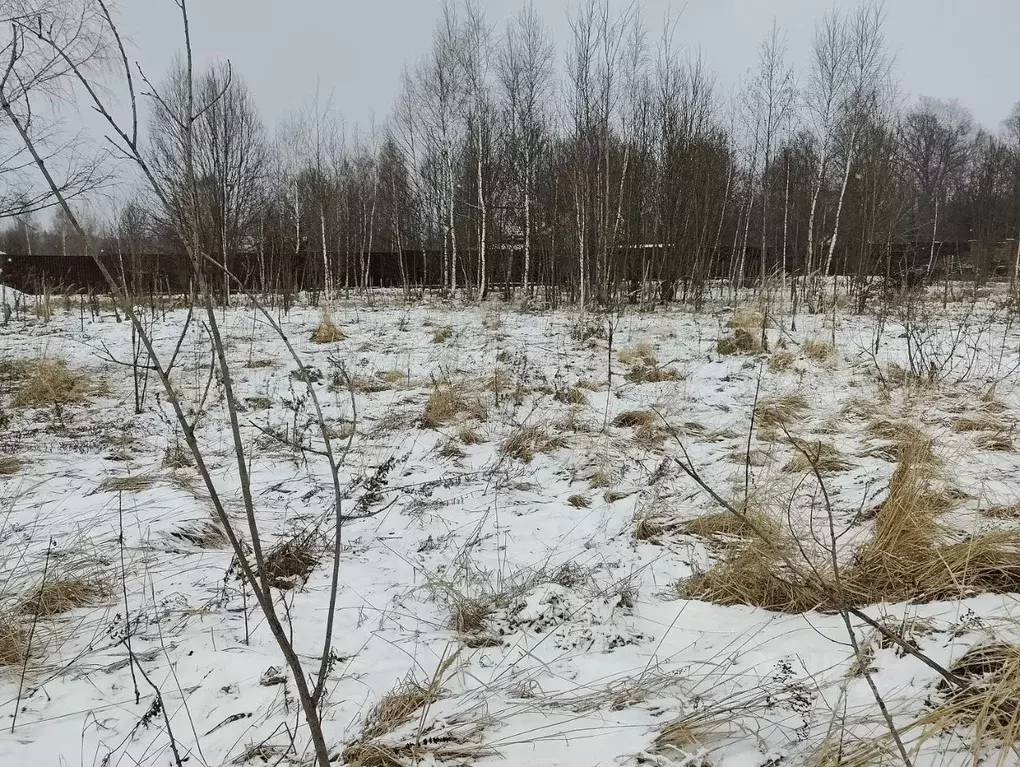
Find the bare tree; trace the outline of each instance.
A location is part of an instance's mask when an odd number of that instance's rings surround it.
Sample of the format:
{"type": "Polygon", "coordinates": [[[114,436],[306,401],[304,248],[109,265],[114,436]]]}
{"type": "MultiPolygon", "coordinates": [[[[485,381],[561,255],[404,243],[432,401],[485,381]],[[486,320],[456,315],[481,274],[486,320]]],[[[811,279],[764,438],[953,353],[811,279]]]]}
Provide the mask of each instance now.
{"type": "MultiPolygon", "coordinates": [[[[90,146],[84,131],[70,130],[64,118],[68,100],[67,77],[72,67],[93,75],[101,73],[107,67],[110,39],[102,16],[89,0],[6,0],[0,6],[0,87],[12,112],[30,136],[40,156],[48,165],[58,190],[68,201],[82,197],[104,186],[110,179],[107,150],[90,146]],[[60,43],[59,53],[48,42],[49,38],[60,43]],[[48,24],[42,36],[40,24],[48,24]]],[[[49,185],[40,185],[34,159],[23,143],[12,121],[5,114],[0,116],[0,219],[34,213],[59,205],[49,185]]]]}
{"type": "MultiPolygon", "coordinates": [[[[228,65],[216,65],[197,78],[192,91],[184,62],[176,61],[160,90],[149,90],[153,106],[149,127],[151,151],[147,160],[163,186],[170,191],[170,204],[162,214],[170,230],[181,232],[191,211],[191,194],[199,195],[197,230],[200,244],[206,252],[216,255],[220,264],[229,269],[233,257],[241,248],[254,242],[260,209],[263,202],[268,158],[263,126],[248,89],[228,65]],[[191,97],[197,101],[199,111],[190,123],[187,110],[191,97]],[[193,164],[196,190],[189,189],[189,163],[193,164]]],[[[229,281],[224,281],[224,300],[229,294],[229,281]]]]}
{"type": "Polygon", "coordinates": [[[523,253],[522,286],[525,297],[529,296],[532,267],[533,215],[536,180],[542,153],[548,149],[548,101],[552,88],[554,53],[551,37],[541,22],[533,5],[529,5],[516,15],[507,27],[505,41],[499,56],[498,71],[504,120],[509,124],[504,137],[512,184],[516,186],[518,217],[523,253]]]}
{"type": "MultiPolygon", "coordinates": [[[[173,210],[177,234],[188,254],[223,391],[247,529],[247,542],[226,509],[210,469],[195,420],[185,411],[181,394],[170,373],[171,364],[157,348],[123,286],[93,250],[92,257],[115,295],[143,346],[153,373],[159,380],[214,507],[216,517],[232,547],[240,569],[293,676],[296,691],[310,735],[317,766],[326,767],[332,762],[322,729],[320,710],[330,666],[334,612],[338,586],[343,494],[337,478],[338,464],[314,386],[307,385],[308,396],[314,405],[333,482],[334,545],[332,555],[331,590],[318,673],[312,682],[283,622],[266,568],[258,517],[249,474],[247,448],[242,437],[231,369],[206,271],[208,264],[218,265],[226,275],[229,270],[209,254],[203,241],[200,180],[198,175],[196,125],[204,110],[213,104],[198,100],[191,49],[190,26],[186,2],[179,0],[184,36],[184,76],[177,81],[176,93],[164,93],[152,88],[149,93],[173,122],[172,142],[180,148],[182,176],[157,174],[140,146],[137,128],[137,102],[133,76],[113,20],[105,0],[96,1],[120,52],[131,115],[129,127],[117,122],[101,96],[97,81],[65,56],[59,40],[47,36],[48,24],[39,24],[40,35],[67,64],[72,80],[106,122],[119,149],[134,163],[165,210],[173,210]]],[[[0,106],[35,162],[36,167],[70,221],[83,237],[86,233],[35,144],[24,117],[15,111],[6,91],[6,79],[0,88],[0,106]]],[[[297,365],[302,362],[271,313],[256,303],[264,318],[279,335],[297,365]]],[[[14,46],[12,56],[15,60],[20,48],[14,46]]]]}
{"type": "MultiPolygon", "coordinates": [[[[785,61],[786,43],[777,26],[773,24],[772,30],[760,46],[758,69],[751,82],[748,105],[752,110],[762,163],[761,182],[761,251],[759,280],[766,278],[770,205],[769,185],[773,154],[777,143],[783,139],[783,132],[788,130],[794,105],[795,89],[792,71],[785,61]]],[[[785,263],[783,277],[785,289],[785,263]]]]}

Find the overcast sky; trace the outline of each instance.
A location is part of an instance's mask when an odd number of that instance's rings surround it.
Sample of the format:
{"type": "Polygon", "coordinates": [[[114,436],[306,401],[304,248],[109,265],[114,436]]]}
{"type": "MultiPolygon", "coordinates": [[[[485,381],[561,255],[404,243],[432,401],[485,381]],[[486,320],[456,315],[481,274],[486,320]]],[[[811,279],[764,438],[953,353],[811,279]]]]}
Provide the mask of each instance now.
{"type": "MultiPolygon", "coordinates": [[[[318,87],[350,124],[368,125],[372,118],[383,121],[398,91],[401,69],[427,53],[440,4],[437,0],[191,0],[194,48],[198,57],[229,59],[251,87],[270,127],[287,114],[308,104],[318,87]]],[[[987,128],[996,130],[1020,96],[1020,49],[1020,0],[888,0],[886,34],[897,61],[897,74],[904,93],[958,99],[987,128]]],[[[790,61],[798,72],[802,69],[814,25],[830,7],[853,8],[853,0],[638,0],[651,40],[657,40],[668,12],[680,12],[677,41],[701,51],[723,90],[732,88],[755,62],[758,46],[774,19],[787,36],[790,61]]],[[[160,76],[181,41],[174,0],[120,0],[121,18],[135,56],[153,78],[160,76]]],[[[577,0],[534,0],[562,53],[569,36],[568,14],[577,7],[577,0]]],[[[521,6],[521,0],[479,0],[491,22],[500,25],[521,6]]],[[[621,8],[630,0],[610,0],[621,8]]]]}

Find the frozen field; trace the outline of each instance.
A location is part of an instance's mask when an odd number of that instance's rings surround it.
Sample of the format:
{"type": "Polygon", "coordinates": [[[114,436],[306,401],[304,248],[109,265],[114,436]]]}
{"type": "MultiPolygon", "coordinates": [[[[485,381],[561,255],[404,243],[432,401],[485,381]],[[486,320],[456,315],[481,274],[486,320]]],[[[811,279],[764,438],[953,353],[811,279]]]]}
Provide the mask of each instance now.
{"type": "MultiPolygon", "coordinates": [[[[332,659],[323,707],[326,735],[337,761],[368,765],[492,764],[575,767],[640,764],[739,767],[901,763],[876,690],[915,765],[1016,762],[996,737],[1016,727],[1020,652],[976,670],[958,661],[975,645],[1020,643],[1014,583],[1020,584],[1013,537],[1020,534],[1020,457],[1014,452],[1020,331],[995,296],[941,305],[933,294],[924,310],[872,314],[798,315],[793,331],[786,311],[767,323],[768,352],[755,353],[762,319],[755,306],[581,316],[574,311],[526,312],[497,302],[479,307],[342,302],[333,317],[345,338],[326,344],[310,340],[322,316],[316,307],[276,315],[306,365],[299,372],[276,334],[248,307],[222,312],[264,548],[301,549],[300,567],[278,574],[280,608],[307,669],[317,670],[329,597],[333,485],[303,380],[313,380],[338,452],[350,441],[339,479],[347,494],[332,659]],[[940,552],[922,576],[888,576],[892,591],[870,600],[862,571],[890,563],[871,557],[896,472],[907,462],[904,441],[925,452],[912,492],[903,559],[919,526],[950,556],[976,562],[937,572],[940,552]],[[852,614],[847,616],[861,650],[856,655],[842,614],[819,589],[793,588],[803,600],[776,610],[754,604],[761,580],[796,581],[799,576],[762,548],[760,525],[797,564],[846,573],[846,600],[972,687],[953,694],[935,669],[852,614]],[[749,528],[700,488],[679,465],[686,460],[710,488],[755,521],[749,528]],[[710,576],[729,563],[730,599],[710,576]]],[[[156,376],[134,385],[130,324],[74,308],[45,319],[28,312],[0,329],[0,379],[3,385],[0,648],[7,664],[0,671],[0,765],[175,765],[172,742],[186,765],[308,763],[307,733],[281,653],[241,580],[156,376]],[[43,604],[51,586],[73,590],[68,605],[43,604]]],[[[200,315],[195,313],[172,370],[229,513],[241,514],[238,476],[223,399],[200,315]]],[[[188,312],[179,308],[149,319],[161,351],[172,353],[188,312]]]]}

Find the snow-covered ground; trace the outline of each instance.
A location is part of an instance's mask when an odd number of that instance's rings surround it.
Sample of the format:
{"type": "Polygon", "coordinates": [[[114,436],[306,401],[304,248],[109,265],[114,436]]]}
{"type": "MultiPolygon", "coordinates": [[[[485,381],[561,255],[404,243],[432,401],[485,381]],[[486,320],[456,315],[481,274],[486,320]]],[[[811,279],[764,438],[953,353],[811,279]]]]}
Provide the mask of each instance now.
{"type": "MultiPolygon", "coordinates": [[[[347,338],[323,345],[309,340],[322,315],[315,307],[276,314],[315,382],[339,448],[355,430],[339,479],[349,492],[331,668],[324,706],[326,737],[339,762],[362,755],[365,764],[494,764],[575,767],[639,764],[751,767],[784,764],[880,764],[894,749],[866,676],[850,673],[855,657],[841,616],[816,612],[793,615],[678,598],[676,584],[710,566],[736,545],[680,532],[678,524],[721,509],[678,468],[681,443],[705,481],[726,498],[755,497],[806,542],[817,532],[818,487],[807,473],[782,470],[795,453],[788,440],[750,427],[754,401],[799,392],[810,405],[787,426],[793,436],[832,444],[850,464],[825,478],[845,556],[872,533],[867,511],[880,503],[896,464],[866,427],[868,418],[907,419],[929,435],[950,469],[956,507],[941,520],[956,532],[1012,528],[980,510],[1020,501],[1020,457],[1013,451],[980,449],[974,432],[952,430],[953,421],[992,402],[1007,434],[1019,410],[1020,331],[993,297],[941,307],[934,296],[914,335],[935,385],[903,385],[893,364],[910,367],[903,319],[838,313],[782,318],[769,329],[770,354],[724,356],[716,350],[733,308],[606,315],[529,311],[507,306],[399,305],[395,299],[342,302],[333,317],[347,338]],[[363,725],[380,699],[413,680],[439,695],[374,740],[391,748],[385,758],[364,751],[363,725]],[[463,411],[431,427],[421,420],[437,387],[462,399],[463,411]],[[541,438],[529,463],[501,448],[526,426],[541,438]],[[835,356],[805,354],[804,342],[834,339],[835,356]],[[654,414],[651,425],[613,425],[630,411],[654,414]],[[340,365],[355,379],[354,402],[335,374],[340,365]],[[664,728],[679,720],[689,732],[657,741],[664,728]],[[667,374],[629,380],[642,367],[667,374]]],[[[60,358],[89,378],[86,402],[56,409],[15,406],[18,381],[5,378],[0,450],[24,461],[19,470],[2,478],[0,532],[4,620],[32,637],[28,665],[0,668],[0,765],[172,765],[171,737],[188,765],[309,763],[307,732],[280,652],[238,576],[228,544],[201,538],[214,516],[195,469],[165,465],[183,443],[157,379],[149,375],[141,414],[135,415],[131,328],[106,310],[98,320],[76,306],[50,318],[16,315],[0,331],[1,368],[19,358],[60,358]],[[41,581],[88,571],[108,587],[91,605],[38,619],[19,606],[41,581]],[[158,687],[166,711],[153,707],[158,687]]],[[[302,381],[282,342],[254,310],[237,307],[223,312],[264,547],[317,529],[320,561],[305,582],[277,593],[305,667],[317,670],[330,583],[328,560],[332,483],[302,381]]],[[[937,704],[937,674],[916,658],[888,646],[875,649],[871,675],[917,764],[970,764],[975,757],[968,731],[927,732],[907,727],[937,704]]],[[[1020,641],[1014,595],[978,594],[950,602],[871,605],[870,616],[926,619],[919,650],[945,666],[982,640],[1020,641]]],[[[211,373],[208,337],[197,314],[171,373],[199,421],[198,436],[232,515],[243,512],[220,381],[211,373]]],[[[161,350],[172,352],[187,312],[178,308],[148,319],[161,350]]],[[[866,642],[872,630],[854,619],[858,640],[866,642]]]]}

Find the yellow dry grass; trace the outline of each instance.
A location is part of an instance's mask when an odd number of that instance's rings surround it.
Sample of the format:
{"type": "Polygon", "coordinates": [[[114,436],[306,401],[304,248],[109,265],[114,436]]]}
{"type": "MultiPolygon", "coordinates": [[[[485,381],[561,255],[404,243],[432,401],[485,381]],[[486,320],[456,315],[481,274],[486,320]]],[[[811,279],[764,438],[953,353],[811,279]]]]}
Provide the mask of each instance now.
{"type": "Polygon", "coordinates": [[[631,383],[659,383],[669,381],[680,381],[684,379],[683,374],[672,368],[665,368],[654,365],[639,365],[632,366],[626,377],[631,383]]]}
{"type": "Polygon", "coordinates": [[[750,307],[744,306],[737,308],[726,322],[726,327],[747,330],[760,330],[763,324],[763,318],[760,312],[750,307]]]}
{"type": "Polygon", "coordinates": [[[938,517],[955,504],[953,494],[938,490],[932,481],[930,440],[925,438],[900,445],[900,462],[890,482],[888,495],[876,514],[873,536],[862,545],[851,564],[841,569],[839,585],[828,567],[804,560],[808,554],[773,529],[704,572],[680,584],[680,595],[725,604],[746,604],[784,612],[814,609],[834,610],[840,607],[838,595],[842,592],[845,605],[859,607],[882,602],[925,602],[961,598],[981,593],[1012,593],[1020,591],[1020,531],[1003,531],[952,537],[938,522],[938,517]]]}
{"type": "Polygon", "coordinates": [[[465,424],[460,426],[457,432],[458,439],[465,445],[476,445],[484,442],[484,436],[476,429],[469,425],[465,424]]]}
{"type": "Polygon", "coordinates": [[[339,328],[327,316],[313,332],[310,340],[315,343],[322,344],[334,343],[345,340],[345,336],[339,328]]]}
{"type": "Polygon", "coordinates": [[[625,428],[643,427],[654,426],[658,420],[658,416],[652,411],[632,410],[634,411],[624,411],[615,416],[612,422],[613,426],[625,428]]]}
{"type": "Polygon", "coordinates": [[[94,389],[89,386],[88,379],[83,375],[69,370],[65,360],[45,358],[27,362],[27,373],[14,397],[13,404],[19,407],[60,407],[83,402],[94,389]]]}
{"type": "Polygon", "coordinates": [[[90,605],[109,594],[109,588],[105,581],[98,577],[74,576],[76,577],[51,577],[34,589],[19,606],[19,612],[40,617],[48,617],[66,613],[73,609],[90,605]]]}
{"type": "Polygon", "coordinates": [[[526,426],[519,429],[502,443],[500,453],[529,464],[537,454],[550,453],[556,449],[565,446],[566,442],[562,437],[550,435],[545,429],[539,426],[526,426]]]}
{"type": "Polygon", "coordinates": [[[656,423],[638,425],[634,430],[632,441],[637,446],[647,449],[653,449],[661,446],[665,439],[666,435],[665,431],[659,427],[656,423]]]}
{"type": "Polygon", "coordinates": [[[757,530],[763,531],[771,538],[778,534],[778,528],[771,518],[759,511],[750,511],[738,516],[728,511],[707,514],[682,523],[677,528],[680,532],[705,538],[754,538],[757,530]]]}
{"type": "Polygon", "coordinates": [[[787,472],[797,473],[817,471],[824,474],[845,471],[851,468],[850,462],[831,444],[819,441],[811,441],[793,440],[794,452],[790,460],[782,469],[787,472]]]}
{"type": "Polygon", "coordinates": [[[1020,647],[1002,642],[991,642],[973,646],[951,665],[949,670],[966,684],[962,687],[956,687],[943,680],[935,687],[940,703],[914,723],[913,727],[922,727],[924,739],[956,730],[970,729],[975,744],[986,744],[993,740],[1002,758],[996,764],[1005,764],[1004,756],[1014,751],[1020,742],[1020,647]]]}
{"type": "Polygon", "coordinates": [[[362,730],[362,741],[369,741],[391,732],[411,720],[414,714],[424,707],[436,703],[442,691],[442,681],[445,674],[457,657],[456,652],[443,660],[432,679],[425,683],[421,683],[411,678],[406,679],[381,699],[367,716],[362,730]]]}
{"type": "Polygon", "coordinates": [[[589,508],[591,504],[589,497],[579,494],[573,494],[568,498],[567,503],[571,506],[577,508],[589,508]]]}
{"type": "Polygon", "coordinates": [[[0,476],[9,476],[17,473],[24,467],[24,463],[19,457],[8,455],[0,456],[0,476]]]}
{"type": "Polygon", "coordinates": [[[138,492],[148,489],[154,485],[157,479],[154,475],[134,475],[133,476],[115,477],[109,477],[103,480],[99,487],[100,491],[111,492],[138,492]]]}
{"type": "Polygon", "coordinates": [[[316,550],[316,539],[310,535],[301,535],[281,541],[268,551],[265,557],[263,574],[268,578],[271,586],[283,590],[288,590],[304,584],[318,562],[316,550]]]}
{"type": "Polygon", "coordinates": [[[421,421],[423,428],[436,428],[447,425],[458,418],[483,420],[486,415],[486,409],[479,398],[467,390],[466,386],[451,383],[437,386],[430,395],[421,421]]]}
{"type": "Polygon", "coordinates": [[[775,353],[769,358],[768,367],[771,372],[784,372],[791,369],[795,361],[795,356],[791,353],[783,351],[775,353]]]}
{"type": "Polygon", "coordinates": [[[996,432],[1002,429],[1003,425],[1000,420],[984,415],[968,416],[961,417],[955,420],[952,426],[953,432],[965,432],[988,431],[996,432]]]}
{"type": "Polygon", "coordinates": [[[722,605],[751,605],[775,612],[800,613],[815,609],[826,602],[826,595],[817,591],[809,584],[803,583],[795,572],[791,572],[779,555],[782,550],[795,557],[795,550],[791,544],[777,537],[766,539],[756,538],[707,570],[678,584],[678,594],[681,598],[702,600],[722,605]]]}
{"type": "Polygon", "coordinates": [[[992,518],[1003,519],[1020,519],[1020,501],[1009,505],[997,505],[986,508],[982,510],[983,514],[992,518]]]}
{"type": "Polygon", "coordinates": [[[976,436],[974,441],[976,446],[983,450],[998,452],[1014,452],[1015,448],[1012,436],[1006,432],[1001,431],[992,433],[982,433],[976,436]]]}
{"type": "Polygon", "coordinates": [[[820,362],[825,361],[833,357],[835,353],[835,349],[831,342],[813,339],[810,339],[804,342],[802,349],[804,354],[808,357],[820,362]]]}
{"type": "Polygon", "coordinates": [[[759,427],[777,427],[788,426],[792,421],[801,417],[808,408],[808,402],[802,394],[788,394],[775,397],[761,399],[757,404],[754,411],[755,420],[759,427]]]}
{"type": "Polygon", "coordinates": [[[722,337],[717,340],[716,349],[719,354],[732,356],[737,355],[754,355],[762,352],[760,335],[741,328],[736,328],[732,335],[722,337]]]}
{"type": "Polygon", "coordinates": [[[432,342],[436,344],[443,344],[448,340],[453,337],[454,331],[452,327],[444,326],[436,329],[433,333],[432,342]]]}
{"type": "Polygon", "coordinates": [[[618,352],[618,357],[621,363],[625,365],[632,366],[636,364],[644,364],[653,365],[657,364],[656,356],[652,347],[646,343],[640,343],[630,347],[623,348],[618,352]]]}
{"type": "Polygon", "coordinates": [[[567,387],[558,390],[554,395],[554,399],[560,402],[571,405],[580,405],[588,403],[585,394],[579,388],[573,387],[567,387]]]}
{"type": "Polygon", "coordinates": [[[28,652],[28,637],[27,632],[13,617],[0,614],[0,667],[18,667],[24,665],[28,652]]]}

